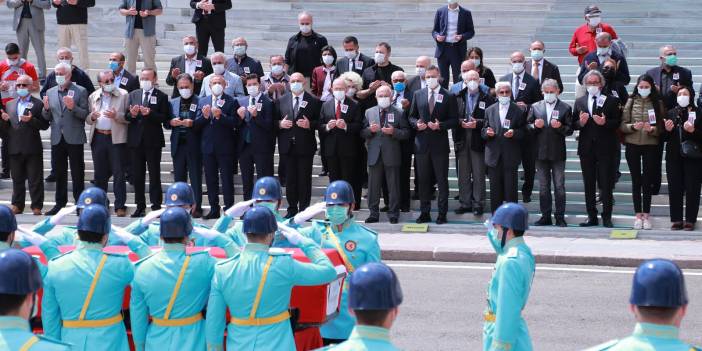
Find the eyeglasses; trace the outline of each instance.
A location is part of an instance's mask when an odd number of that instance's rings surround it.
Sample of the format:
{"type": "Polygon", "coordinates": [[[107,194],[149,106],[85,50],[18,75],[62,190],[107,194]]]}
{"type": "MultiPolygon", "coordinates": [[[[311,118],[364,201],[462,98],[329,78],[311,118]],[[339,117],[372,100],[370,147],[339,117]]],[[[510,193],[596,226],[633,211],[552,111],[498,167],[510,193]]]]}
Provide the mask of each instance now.
{"type": "Polygon", "coordinates": [[[17,83],[14,85],[17,87],[27,87],[31,86],[29,84],[17,83]]]}

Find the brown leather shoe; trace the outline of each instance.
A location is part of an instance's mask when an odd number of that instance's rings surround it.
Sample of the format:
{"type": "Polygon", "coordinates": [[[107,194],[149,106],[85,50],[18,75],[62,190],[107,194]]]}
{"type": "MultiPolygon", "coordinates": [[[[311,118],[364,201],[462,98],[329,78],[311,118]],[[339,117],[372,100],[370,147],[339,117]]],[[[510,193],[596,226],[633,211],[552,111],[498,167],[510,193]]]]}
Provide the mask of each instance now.
{"type": "Polygon", "coordinates": [[[19,209],[17,206],[13,205],[11,205],[11,210],[15,215],[20,214],[23,212],[23,209],[19,209]]]}
{"type": "Polygon", "coordinates": [[[686,231],[693,231],[695,226],[695,224],[693,223],[686,222],[684,225],[683,229],[686,231]]]}
{"type": "Polygon", "coordinates": [[[683,222],[674,222],[671,227],[671,230],[675,231],[684,229],[683,228],[683,222]]]}
{"type": "Polygon", "coordinates": [[[115,212],[116,216],[119,217],[125,217],[126,215],[127,214],[125,209],[117,209],[115,212]]]}
{"type": "Polygon", "coordinates": [[[42,215],[42,213],[41,209],[37,208],[32,208],[32,211],[33,215],[38,216],[42,215]]]}

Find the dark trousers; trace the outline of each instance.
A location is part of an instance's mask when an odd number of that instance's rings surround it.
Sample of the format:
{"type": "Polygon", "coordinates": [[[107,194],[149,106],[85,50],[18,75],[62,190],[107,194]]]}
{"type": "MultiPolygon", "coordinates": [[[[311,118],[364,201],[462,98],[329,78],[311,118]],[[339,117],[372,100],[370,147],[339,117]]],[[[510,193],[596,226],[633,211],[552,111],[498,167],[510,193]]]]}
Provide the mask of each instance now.
{"type": "Polygon", "coordinates": [[[253,149],[249,144],[239,155],[239,159],[240,169],[243,186],[243,194],[244,200],[249,200],[252,198],[252,194],[254,183],[254,172],[257,179],[266,176],[273,176],[273,155],[268,153],[255,153],[253,149]]]}
{"type": "Polygon", "coordinates": [[[68,173],[68,168],[70,163],[73,197],[76,202],[84,188],[84,173],[85,169],[83,148],[83,144],[69,144],[62,138],[58,144],[52,146],[52,151],[55,157],[55,163],[56,189],[55,198],[56,206],[62,207],[66,205],[67,201],[68,173]]]}
{"type": "Polygon", "coordinates": [[[286,185],[286,181],[287,177],[286,168],[287,158],[285,157],[280,157],[279,155],[278,164],[278,177],[281,183],[281,186],[285,187],[286,185]]]}
{"type": "Polygon", "coordinates": [[[281,159],[286,157],[286,171],[287,175],[286,182],[286,197],[288,204],[288,213],[296,213],[305,209],[309,206],[311,197],[311,188],[312,166],[314,155],[300,155],[288,154],[286,155],[281,155],[281,159]]]}
{"type": "Polygon", "coordinates": [[[149,197],[153,208],[159,208],[162,202],[162,193],[160,176],[161,148],[157,147],[147,148],[142,147],[138,148],[131,148],[131,152],[132,178],[135,194],[135,202],[138,208],[146,208],[145,192],[146,172],[148,169],[149,177],[149,197]]]}
{"type": "Polygon", "coordinates": [[[203,169],[202,154],[200,150],[199,143],[195,145],[191,145],[186,142],[181,141],[176,149],[176,153],[173,157],[173,162],[174,180],[177,182],[185,182],[191,185],[195,197],[196,209],[202,209],[202,177],[203,169]]]}
{"type": "Polygon", "coordinates": [[[234,203],[234,187],[232,166],[234,162],[232,155],[204,154],[203,157],[208,195],[208,199],[211,209],[215,213],[219,213],[219,183],[220,177],[222,184],[222,191],[225,209],[231,207],[234,203]]]}
{"type": "Polygon", "coordinates": [[[696,223],[700,204],[700,196],[702,177],[702,166],[699,160],[684,159],[678,153],[674,154],[668,153],[666,157],[666,172],[668,183],[670,217],[672,222],[683,222],[683,208],[684,206],[685,222],[696,223]]]}
{"type": "Polygon", "coordinates": [[[207,56],[210,39],[213,41],[214,52],[224,52],[225,34],[225,28],[214,28],[207,19],[201,19],[196,25],[196,35],[198,42],[198,53],[207,56]]]}
{"type": "Polygon", "coordinates": [[[113,175],[113,190],[115,198],[114,209],[126,209],[126,184],[125,175],[122,168],[122,157],[127,144],[113,144],[111,135],[106,135],[95,132],[91,145],[92,155],[95,173],[95,185],[107,192],[109,178],[113,175]]]}
{"type": "Polygon", "coordinates": [[[506,202],[518,202],[518,167],[506,167],[501,159],[500,159],[495,167],[488,167],[488,175],[490,182],[490,194],[491,212],[494,213],[500,205],[506,202]]]}
{"type": "Polygon", "coordinates": [[[42,209],[43,205],[44,197],[43,168],[43,159],[42,154],[25,155],[23,154],[11,155],[9,161],[13,186],[12,201],[12,205],[23,211],[25,204],[25,198],[26,194],[25,181],[27,181],[29,189],[31,201],[31,209],[42,209]]]}
{"type": "Polygon", "coordinates": [[[652,172],[654,177],[651,182],[651,191],[652,195],[657,195],[659,194],[662,181],[662,167],[663,153],[665,146],[665,142],[659,139],[659,143],[657,147],[656,154],[656,159],[653,164],[654,168],[652,172]]]}
{"type": "Polygon", "coordinates": [[[396,166],[389,167],[384,165],[381,159],[375,165],[369,166],[368,191],[368,207],[370,211],[370,217],[379,218],[379,211],[380,197],[383,184],[388,188],[387,194],[384,194],[386,203],[389,203],[388,218],[399,218],[400,181],[400,168],[396,166]]]}
{"type": "Polygon", "coordinates": [[[524,139],[521,144],[522,145],[521,150],[522,166],[524,174],[524,182],[522,188],[522,192],[523,196],[531,196],[534,187],[536,154],[536,143],[533,139],[533,136],[527,135],[524,139]]]}
{"type": "Polygon", "coordinates": [[[358,161],[358,157],[350,156],[352,157],[344,157],[335,155],[333,156],[327,156],[330,183],[337,180],[342,180],[346,181],[351,185],[353,189],[357,209],[361,202],[362,182],[365,165],[361,168],[359,168],[358,161]]]}
{"type": "Polygon", "coordinates": [[[658,145],[640,145],[626,144],[625,155],[632,179],[632,194],[635,213],[650,213],[653,184],[656,178],[655,172],[657,168],[660,172],[660,166],[655,165],[658,161],[658,145]]]}
{"type": "Polygon", "coordinates": [[[9,148],[6,141],[6,138],[3,138],[1,143],[0,146],[0,150],[1,164],[2,172],[9,172],[10,168],[10,161],[9,148]]]}
{"type": "Polygon", "coordinates": [[[411,202],[410,182],[412,170],[412,152],[413,142],[409,143],[406,141],[402,141],[401,165],[399,170],[400,194],[401,192],[400,203],[400,209],[409,209],[411,202]]]}
{"type": "Polygon", "coordinates": [[[596,218],[598,212],[596,206],[596,189],[599,189],[603,208],[602,213],[602,217],[607,219],[611,218],[613,203],[613,189],[615,169],[613,167],[615,155],[598,155],[594,152],[586,152],[580,155],[579,154],[585,190],[586,210],[590,218],[596,218]]]}
{"type": "Polygon", "coordinates": [[[449,43],[445,43],[444,51],[440,58],[438,58],[438,63],[440,71],[441,77],[443,77],[441,84],[444,88],[447,88],[449,83],[449,67],[452,74],[452,81],[455,83],[461,81],[461,75],[460,66],[466,56],[465,50],[461,52],[456,45],[449,43]]]}
{"type": "Polygon", "coordinates": [[[438,189],[438,205],[439,215],[446,215],[448,208],[448,175],[449,157],[448,153],[444,154],[437,153],[435,154],[428,152],[423,154],[416,154],[415,157],[419,175],[419,185],[420,211],[423,213],[429,213],[431,209],[431,201],[433,190],[434,180],[431,176],[434,175],[438,189]]]}
{"type": "Polygon", "coordinates": [[[551,182],[553,182],[554,193],[555,197],[555,216],[558,218],[563,218],[565,213],[566,198],[565,183],[565,160],[556,161],[544,160],[536,160],[536,166],[538,173],[538,177],[540,188],[539,192],[540,208],[542,215],[549,216],[553,213],[552,203],[551,182]]]}

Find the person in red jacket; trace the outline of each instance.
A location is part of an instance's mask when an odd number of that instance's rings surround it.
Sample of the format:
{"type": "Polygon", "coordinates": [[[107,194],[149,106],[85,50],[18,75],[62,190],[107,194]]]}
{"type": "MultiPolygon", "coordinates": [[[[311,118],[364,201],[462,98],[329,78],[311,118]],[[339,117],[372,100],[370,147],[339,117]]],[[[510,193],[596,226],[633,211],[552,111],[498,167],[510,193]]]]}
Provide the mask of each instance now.
{"type": "Polygon", "coordinates": [[[616,33],[612,26],[601,21],[601,12],[597,5],[588,5],[584,11],[584,15],[586,23],[578,27],[575,31],[569,46],[569,52],[578,58],[578,63],[581,64],[585,56],[590,52],[596,50],[597,46],[595,40],[596,35],[602,31],[610,33],[613,40],[618,38],[616,33]]]}

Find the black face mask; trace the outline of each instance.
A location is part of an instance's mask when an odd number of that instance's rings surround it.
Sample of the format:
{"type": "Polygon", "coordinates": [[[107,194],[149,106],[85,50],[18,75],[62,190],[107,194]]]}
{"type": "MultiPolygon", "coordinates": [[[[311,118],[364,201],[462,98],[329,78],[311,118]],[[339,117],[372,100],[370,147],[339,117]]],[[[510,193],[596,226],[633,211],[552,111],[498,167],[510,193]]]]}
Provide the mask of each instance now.
{"type": "Polygon", "coordinates": [[[615,70],[609,67],[604,67],[601,72],[606,80],[613,80],[615,76],[615,70]]]}

